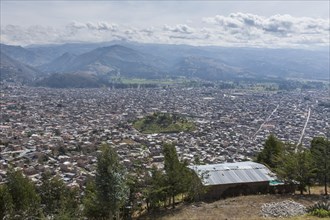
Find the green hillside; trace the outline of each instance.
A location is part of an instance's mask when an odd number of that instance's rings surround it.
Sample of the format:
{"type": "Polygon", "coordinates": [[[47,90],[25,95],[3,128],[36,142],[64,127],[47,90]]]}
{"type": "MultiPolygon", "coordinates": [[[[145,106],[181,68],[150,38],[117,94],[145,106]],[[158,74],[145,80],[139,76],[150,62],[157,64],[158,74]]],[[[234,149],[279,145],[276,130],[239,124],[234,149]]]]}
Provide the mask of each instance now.
{"type": "Polygon", "coordinates": [[[174,114],[164,113],[155,113],[152,115],[150,115],[143,118],[135,121],[133,124],[134,128],[138,130],[142,133],[148,134],[153,133],[170,133],[187,132],[192,131],[196,128],[193,122],[191,122],[184,118],[174,114]]]}

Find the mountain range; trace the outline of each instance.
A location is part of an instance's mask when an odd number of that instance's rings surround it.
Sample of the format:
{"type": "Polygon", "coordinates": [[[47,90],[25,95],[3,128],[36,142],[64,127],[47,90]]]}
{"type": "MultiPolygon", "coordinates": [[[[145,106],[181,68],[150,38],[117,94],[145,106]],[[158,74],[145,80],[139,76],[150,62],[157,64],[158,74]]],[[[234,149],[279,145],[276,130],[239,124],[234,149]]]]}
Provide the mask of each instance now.
{"type": "Polygon", "coordinates": [[[59,87],[91,87],[108,86],[115,80],[119,78],[132,78],[155,79],[183,77],[190,79],[199,79],[212,81],[217,80],[276,78],[294,78],[327,80],[329,76],[329,50],[276,49],[256,48],[232,48],[209,46],[171,45],[161,44],[146,44],[130,42],[120,42],[116,41],[101,43],[84,43],[57,45],[33,45],[25,47],[1,44],[1,60],[0,64],[1,76],[1,81],[12,81],[32,85],[59,87]]]}

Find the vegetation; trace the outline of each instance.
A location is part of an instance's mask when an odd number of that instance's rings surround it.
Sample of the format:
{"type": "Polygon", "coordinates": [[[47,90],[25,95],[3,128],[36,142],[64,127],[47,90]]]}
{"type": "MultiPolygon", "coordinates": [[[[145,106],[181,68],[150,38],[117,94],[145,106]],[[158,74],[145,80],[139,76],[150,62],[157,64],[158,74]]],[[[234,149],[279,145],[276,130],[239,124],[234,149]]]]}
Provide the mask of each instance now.
{"type": "Polygon", "coordinates": [[[308,208],[308,212],[310,215],[319,217],[323,218],[330,217],[330,203],[329,201],[325,201],[323,202],[319,202],[313,205],[308,208]]]}
{"type": "Polygon", "coordinates": [[[288,182],[296,181],[298,184],[298,188],[302,195],[306,188],[314,184],[320,184],[324,185],[324,191],[327,196],[328,192],[327,187],[329,183],[330,173],[330,142],[324,138],[320,137],[316,137],[312,140],[310,149],[299,146],[298,147],[283,143],[277,139],[274,135],[270,135],[265,142],[264,148],[257,156],[257,161],[266,165],[278,174],[279,177],[288,182]]]}
{"type": "Polygon", "coordinates": [[[270,135],[265,142],[263,150],[258,154],[257,158],[257,162],[262,163],[273,169],[276,168],[277,164],[277,159],[283,152],[283,143],[277,139],[274,135],[270,135]]]}
{"type": "Polygon", "coordinates": [[[117,155],[113,148],[107,145],[103,145],[101,150],[102,152],[98,157],[96,172],[95,181],[89,183],[88,190],[86,193],[85,202],[85,212],[88,218],[119,219],[120,213],[120,209],[123,207],[128,196],[128,188],[126,182],[126,178],[125,174],[124,169],[120,163],[117,155]]]}
{"type": "Polygon", "coordinates": [[[311,151],[314,162],[314,164],[317,170],[317,180],[324,185],[325,194],[327,195],[328,193],[327,187],[330,180],[330,141],[329,141],[324,138],[321,137],[317,137],[312,140],[311,145],[311,151]]]}
{"type": "Polygon", "coordinates": [[[150,115],[143,118],[135,121],[133,124],[134,128],[145,134],[154,133],[170,133],[187,132],[192,131],[195,129],[195,125],[191,122],[186,119],[175,114],[161,113],[155,113],[152,115],[150,115]]]}
{"type": "Polygon", "coordinates": [[[300,150],[296,152],[293,152],[289,150],[284,151],[278,158],[278,164],[275,170],[279,176],[288,182],[294,180],[298,182],[298,188],[302,195],[308,185],[309,188],[312,184],[312,179],[315,177],[316,169],[314,165],[311,152],[308,150],[300,150]]]}
{"type": "Polygon", "coordinates": [[[66,187],[64,182],[58,176],[52,177],[50,173],[43,173],[42,179],[42,183],[38,188],[38,192],[40,196],[41,200],[42,208],[44,215],[49,216],[56,216],[61,217],[65,216],[71,219],[79,217],[79,206],[80,202],[79,197],[80,199],[79,190],[76,188],[72,188],[66,187]]]}
{"type": "MultiPolygon", "coordinates": [[[[9,170],[7,174],[7,182],[0,186],[0,219],[79,219],[83,218],[94,219],[113,219],[130,218],[134,212],[146,205],[148,211],[158,210],[163,207],[177,207],[179,201],[198,201],[205,190],[196,174],[187,167],[187,162],[179,160],[174,144],[167,143],[163,145],[164,169],[154,167],[150,170],[143,169],[143,161],[138,161],[133,164],[133,169],[130,173],[120,164],[118,156],[113,148],[105,144],[101,146],[101,151],[98,156],[95,177],[91,177],[82,193],[78,188],[66,186],[60,177],[44,172],[40,184],[36,185],[23,175],[21,171],[9,170]]],[[[329,142],[324,138],[317,137],[312,140],[310,149],[299,146],[296,151],[295,146],[283,143],[272,135],[266,140],[263,151],[258,155],[257,159],[271,168],[284,180],[289,181],[296,180],[299,184],[299,189],[301,193],[308,187],[318,184],[324,184],[326,193],[329,182],[329,142]]],[[[329,217],[329,203],[321,203],[309,208],[310,215],[322,217],[329,217]]]]}
{"type": "Polygon", "coordinates": [[[7,206],[12,207],[12,213],[8,213],[11,219],[12,218],[31,219],[39,217],[41,215],[40,208],[40,196],[37,194],[35,185],[26,177],[24,177],[21,171],[10,170],[7,175],[8,183],[4,186],[6,196],[10,197],[11,204],[7,204],[7,206]],[[7,188],[7,194],[6,192],[7,188]]]}
{"type": "Polygon", "coordinates": [[[176,203],[176,196],[181,195],[185,196],[188,200],[194,200],[197,193],[201,193],[203,188],[201,184],[196,184],[196,182],[200,183],[198,178],[193,171],[188,168],[186,162],[180,162],[177,155],[174,144],[167,144],[163,145],[164,163],[164,172],[162,172],[155,167],[153,168],[149,177],[146,191],[147,199],[147,205],[149,210],[158,209],[162,203],[166,208],[167,204],[173,208],[174,208],[176,203]]]}

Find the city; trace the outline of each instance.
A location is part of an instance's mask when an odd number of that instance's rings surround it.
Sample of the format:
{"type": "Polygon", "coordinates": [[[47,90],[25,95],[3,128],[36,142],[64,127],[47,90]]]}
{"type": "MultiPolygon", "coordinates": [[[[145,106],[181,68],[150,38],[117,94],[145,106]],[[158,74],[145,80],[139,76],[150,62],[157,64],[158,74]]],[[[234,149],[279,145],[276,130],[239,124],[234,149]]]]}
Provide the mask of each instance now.
{"type": "Polygon", "coordinates": [[[175,143],[177,152],[181,160],[186,160],[192,165],[196,159],[206,164],[251,160],[262,149],[264,141],[270,134],[274,134],[281,141],[308,148],[313,137],[318,136],[326,137],[329,133],[330,125],[329,109],[321,103],[328,101],[328,90],[263,91],[236,89],[220,89],[216,87],[174,87],[123,89],[100,88],[96,89],[61,89],[41,88],[2,84],[1,90],[0,161],[0,181],[4,182],[9,164],[21,170],[35,182],[39,183],[42,172],[49,171],[54,175],[59,175],[69,185],[82,187],[89,175],[94,175],[97,157],[101,143],[106,143],[115,148],[122,162],[129,170],[134,168],[135,161],[143,161],[144,168],[150,168],[154,165],[163,167],[162,143],[167,142],[175,143]],[[192,132],[187,132],[160,134],[143,134],[133,128],[132,121],[155,112],[165,112],[184,116],[195,123],[197,129],[192,132]]]}

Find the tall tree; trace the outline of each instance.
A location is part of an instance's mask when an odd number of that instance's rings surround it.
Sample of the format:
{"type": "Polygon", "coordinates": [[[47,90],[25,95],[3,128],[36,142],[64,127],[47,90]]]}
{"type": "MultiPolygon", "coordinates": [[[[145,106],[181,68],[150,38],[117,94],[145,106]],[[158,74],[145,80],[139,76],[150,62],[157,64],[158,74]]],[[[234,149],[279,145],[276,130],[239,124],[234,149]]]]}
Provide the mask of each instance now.
{"type": "Polygon", "coordinates": [[[60,208],[61,199],[62,195],[64,192],[64,186],[65,188],[64,182],[60,179],[56,177],[52,178],[51,174],[47,172],[42,174],[41,183],[41,184],[38,189],[41,200],[42,206],[43,204],[44,213],[47,215],[54,215],[60,208]]]}
{"type": "Polygon", "coordinates": [[[13,213],[13,204],[11,196],[7,187],[7,185],[3,184],[4,185],[0,185],[0,219],[9,219],[10,215],[11,217],[13,213]]]}
{"type": "Polygon", "coordinates": [[[315,175],[316,170],[314,165],[311,153],[308,149],[300,150],[296,152],[292,151],[287,151],[281,155],[278,159],[278,165],[276,169],[277,174],[284,179],[290,181],[294,180],[299,182],[298,188],[301,194],[306,190],[306,186],[310,187],[312,179],[315,175]]]}
{"type": "Polygon", "coordinates": [[[164,165],[166,181],[167,191],[168,196],[172,199],[172,206],[174,209],[175,205],[175,196],[179,194],[184,194],[188,192],[192,178],[192,174],[191,170],[187,168],[188,163],[184,162],[180,162],[174,145],[172,144],[167,143],[163,145],[164,161],[164,165]]]}
{"type": "Polygon", "coordinates": [[[315,137],[311,142],[311,151],[314,161],[315,164],[317,168],[317,176],[319,180],[319,182],[324,184],[324,189],[326,196],[328,193],[327,187],[330,180],[330,141],[322,137],[315,137]]]}
{"type": "Polygon", "coordinates": [[[268,166],[273,169],[276,168],[277,159],[283,151],[283,143],[276,138],[272,133],[267,139],[265,142],[263,150],[257,155],[257,162],[262,163],[268,166]]]}
{"type": "Polygon", "coordinates": [[[115,218],[118,219],[119,215],[120,208],[124,205],[126,200],[128,196],[128,188],[126,182],[124,168],[119,162],[118,156],[114,149],[105,144],[101,146],[101,153],[98,157],[96,172],[95,181],[96,197],[99,203],[100,209],[100,213],[102,217],[111,219],[115,218]]]}
{"type": "Polygon", "coordinates": [[[85,193],[85,195],[83,199],[84,211],[84,216],[88,218],[89,219],[100,219],[102,218],[102,214],[101,209],[99,205],[99,201],[97,200],[96,191],[95,181],[93,180],[88,180],[87,183],[84,193],[85,193]]]}
{"type": "Polygon", "coordinates": [[[68,216],[69,218],[73,218],[78,217],[79,211],[79,191],[74,188],[70,188],[66,186],[62,179],[57,176],[53,177],[50,173],[47,172],[42,174],[41,184],[38,188],[39,193],[44,213],[47,216],[55,216],[59,215],[64,216],[68,216]]]}
{"type": "Polygon", "coordinates": [[[182,170],[182,166],[178,158],[175,147],[173,144],[166,143],[163,147],[164,159],[164,167],[166,174],[166,180],[168,188],[168,194],[172,200],[172,206],[174,209],[175,205],[175,196],[179,193],[180,193],[182,186],[182,174],[180,171],[182,170]]]}
{"type": "Polygon", "coordinates": [[[165,174],[162,171],[158,170],[156,166],[153,166],[150,172],[150,173],[151,174],[146,176],[146,186],[144,190],[144,194],[146,199],[147,207],[148,211],[153,210],[159,208],[162,202],[165,204],[166,201],[168,188],[166,184],[165,174]]]}
{"type": "Polygon", "coordinates": [[[7,182],[6,184],[8,188],[9,193],[11,196],[13,203],[13,210],[16,215],[23,219],[32,219],[37,218],[41,215],[40,204],[40,198],[36,191],[35,186],[27,177],[24,177],[21,171],[15,171],[11,169],[7,173],[7,182]]]}

